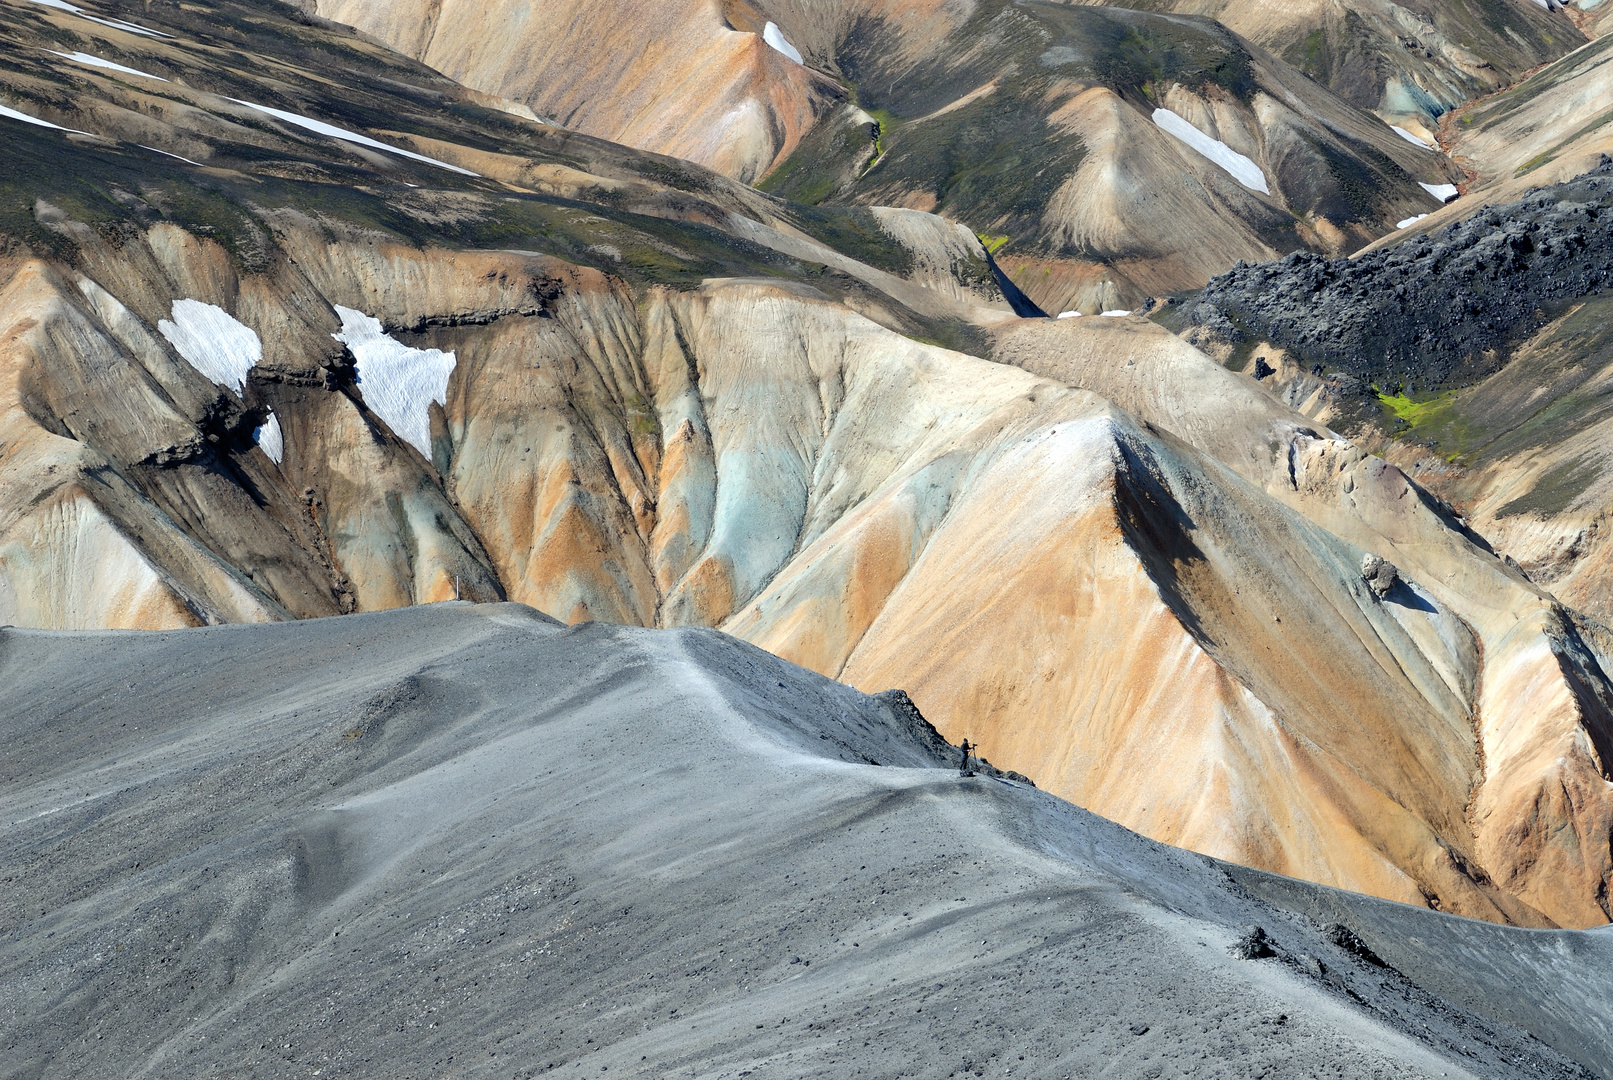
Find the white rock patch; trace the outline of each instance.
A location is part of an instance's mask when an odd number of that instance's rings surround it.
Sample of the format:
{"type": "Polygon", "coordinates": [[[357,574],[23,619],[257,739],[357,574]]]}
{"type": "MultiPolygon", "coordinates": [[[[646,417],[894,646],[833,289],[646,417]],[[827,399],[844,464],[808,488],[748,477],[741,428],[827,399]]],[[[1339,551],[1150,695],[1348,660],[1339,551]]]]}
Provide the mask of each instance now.
{"type": "Polygon", "coordinates": [[[1403,229],[1427,217],[1427,214],[1421,214],[1405,219],[1398,222],[1396,226],[1397,229],[1403,229]]]}
{"type": "Polygon", "coordinates": [[[426,458],[431,458],[430,403],[445,405],[449,378],[456,365],[456,354],[410,348],[385,334],[380,321],[359,311],[337,305],[334,309],[343,321],[342,332],[332,336],[348,347],[355,357],[359,388],[367,405],[399,436],[419,450],[426,458]]]}
{"type": "Polygon", "coordinates": [[[54,54],[79,64],[100,68],[120,73],[136,76],[161,82],[168,82],[164,78],[132,68],[128,67],[82,52],[65,53],[49,50],[54,54]]]}
{"type": "Polygon", "coordinates": [[[227,387],[239,395],[244,387],[247,374],[262,358],[261,341],[255,332],[218,307],[192,299],[181,299],[174,302],[172,308],[173,321],[163,320],[158,323],[158,330],[190,365],[215,384],[227,387]]]}
{"type": "Polygon", "coordinates": [[[1425,149],[1433,149],[1424,140],[1408,130],[1396,125],[1390,125],[1393,131],[1400,135],[1403,139],[1425,149]]]}
{"type": "Polygon", "coordinates": [[[1156,125],[1223,169],[1246,188],[1270,195],[1266,178],[1257,164],[1249,158],[1233,150],[1224,143],[1201,132],[1184,118],[1170,110],[1161,108],[1153,111],[1152,118],[1156,125]]]}
{"type": "Polygon", "coordinates": [[[1418,182],[1421,187],[1437,200],[1443,203],[1455,198],[1459,193],[1457,187],[1451,184],[1434,185],[1418,182]]]}
{"type": "Polygon", "coordinates": [[[429,164],[463,175],[476,177],[480,174],[430,157],[384,143],[366,136],[320,121],[277,109],[237,99],[226,99],[234,103],[275,117],[281,120],[325,136],[380,150],[429,164]]]}
{"type": "Polygon", "coordinates": [[[273,462],[278,465],[283,461],[284,443],[282,428],[275,414],[271,411],[265,423],[255,430],[253,437],[254,441],[273,462]]]}
{"type": "Polygon", "coordinates": [[[798,64],[803,64],[802,54],[786,39],[781,29],[773,21],[768,21],[765,26],[763,34],[763,41],[774,49],[798,64]]]}

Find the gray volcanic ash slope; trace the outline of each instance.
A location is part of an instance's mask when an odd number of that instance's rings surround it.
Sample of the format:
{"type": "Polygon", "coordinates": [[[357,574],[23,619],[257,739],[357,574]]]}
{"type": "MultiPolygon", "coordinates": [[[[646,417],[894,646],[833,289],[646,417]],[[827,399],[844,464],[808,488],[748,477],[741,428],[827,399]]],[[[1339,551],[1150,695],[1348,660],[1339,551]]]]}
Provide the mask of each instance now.
{"type": "Polygon", "coordinates": [[[1154,843],[1028,787],[985,777],[962,779],[905,712],[713,632],[561,625],[521,606],[452,604],[292,624],[150,633],[0,632],[0,734],[7,744],[0,812],[0,1074],[9,1077],[423,1075],[870,1076],[1583,1076],[1611,1065],[1608,1006],[1593,989],[1613,947],[1605,933],[1507,930],[1259,875],[1154,843]],[[1550,997],[1540,1007],[1515,991],[1538,983],[1550,997]]]}
{"type": "Polygon", "coordinates": [[[1317,365],[1389,388],[1424,391],[1469,383],[1498,369],[1508,348],[1544,325],[1572,300],[1595,294],[1613,284],[1613,162],[1604,157],[1602,166],[1582,178],[1540,191],[1523,200],[1482,211],[1445,229],[1347,260],[1295,253],[1276,263],[1238,266],[1211,281],[1185,315],[1196,331],[1234,344],[1262,339],[1282,348],[1303,366],[1317,365]]]}

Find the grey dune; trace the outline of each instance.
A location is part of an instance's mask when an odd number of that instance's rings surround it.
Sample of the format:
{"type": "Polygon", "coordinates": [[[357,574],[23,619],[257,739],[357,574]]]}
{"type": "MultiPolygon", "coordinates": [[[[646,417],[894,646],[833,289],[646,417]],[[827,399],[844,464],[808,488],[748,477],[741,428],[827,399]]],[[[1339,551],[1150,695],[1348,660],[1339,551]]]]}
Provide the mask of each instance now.
{"type": "Polygon", "coordinates": [[[1613,936],[1497,928],[1246,871],[1147,840],[1030,787],[986,776],[962,778],[933,735],[898,709],[712,631],[652,631],[588,624],[569,629],[519,605],[443,605],[301,623],[154,633],[0,633],[0,1077],[335,1076],[1107,1076],[1579,1076],[1613,1069],[1608,987],[1613,936]]]}

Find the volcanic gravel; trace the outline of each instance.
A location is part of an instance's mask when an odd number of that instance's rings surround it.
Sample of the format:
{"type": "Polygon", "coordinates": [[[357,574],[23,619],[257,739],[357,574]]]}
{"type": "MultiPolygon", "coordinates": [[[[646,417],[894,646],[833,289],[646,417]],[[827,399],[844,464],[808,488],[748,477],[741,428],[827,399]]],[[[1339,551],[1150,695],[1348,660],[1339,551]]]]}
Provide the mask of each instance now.
{"type": "Polygon", "coordinates": [[[1211,281],[1187,309],[1186,322],[1232,344],[1267,340],[1317,373],[1343,373],[1387,389],[1425,392],[1469,383],[1499,368],[1509,346],[1540,328],[1569,302],[1613,287],[1613,161],[1604,156],[1599,168],[1569,183],[1544,188],[1526,200],[1483,210],[1461,222],[1352,259],[1295,253],[1271,264],[1239,264],[1211,281]]]}

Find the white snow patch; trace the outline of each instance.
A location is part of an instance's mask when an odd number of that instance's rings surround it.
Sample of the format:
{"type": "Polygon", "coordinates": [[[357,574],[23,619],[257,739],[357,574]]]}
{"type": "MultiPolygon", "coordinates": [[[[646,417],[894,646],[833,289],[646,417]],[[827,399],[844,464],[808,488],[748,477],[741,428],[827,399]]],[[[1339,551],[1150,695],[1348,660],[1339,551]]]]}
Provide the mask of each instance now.
{"type": "Polygon", "coordinates": [[[366,136],[320,121],[277,109],[237,99],[225,99],[322,135],[395,154],[426,163],[466,176],[479,177],[478,173],[423,155],[384,143],[366,136]]]}
{"type": "Polygon", "coordinates": [[[275,464],[280,464],[283,458],[284,444],[282,428],[275,414],[271,411],[265,423],[255,430],[253,437],[254,441],[275,464]]]}
{"type": "Polygon", "coordinates": [[[0,115],[8,118],[49,129],[71,133],[84,134],[88,133],[73,129],[65,128],[55,124],[19,111],[0,105],[0,115]]]}
{"type": "Polygon", "coordinates": [[[173,36],[120,20],[102,18],[92,15],[78,7],[60,0],[31,0],[37,4],[66,12],[99,24],[149,37],[171,38],[173,36]]]}
{"type": "Polygon", "coordinates": [[[82,52],[65,53],[52,50],[47,50],[56,55],[80,64],[104,69],[163,82],[169,82],[165,79],[133,68],[128,67],[82,52]]]}
{"type": "Polygon", "coordinates": [[[1057,315],[1057,319],[1077,318],[1081,317],[1081,313],[1078,311],[1071,310],[1062,312],[1057,315]]]}
{"type": "Polygon", "coordinates": [[[172,158],[200,167],[204,167],[202,163],[194,161],[185,157],[142,144],[137,144],[140,148],[172,158]]]}
{"type": "Polygon", "coordinates": [[[1433,197],[1442,203],[1447,202],[1456,197],[1459,193],[1457,187],[1451,184],[1435,185],[1419,182],[1419,185],[1433,197]]]}
{"type": "Polygon", "coordinates": [[[1100,311],[1100,315],[1104,317],[1122,317],[1131,315],[1133,311],[1122,309],[1100,311]]]}
{"type": "Polygon", "coordinates": [[[1269,195],[1270,191],[1265,176],[1257,164],[1249,158],[1233,150],[1224,143],[1201,132],[1184,118],[1170,110],[1159,108],[1152,113],[1153,123],[1226,171],[1245,187],[1269,195]]]}
{"type": "Polygon", "coordinates": [[[188,298],[174,301],[172,308],[173,321],[163,320],[158,323],[159,331],[191,366],[217,385],[226,386],[239,395],[244,387],[247,374],[262,358],[261,341],[255,332],[216,306],[188,298]]]}
{"type": "Polygon", "coordinates": [[[781,29],[773,21],[768,21],[765,26],[763,34],[764,42],[798,64],[803,64],[802,54],[786,39],[781,29]]]}
{"type": "Polygon", "coordinates": [[[380,321],[359,311],[337,305],[334,309],[343,321],[342,333],[332,336],[347,347],[355,356],[358,384],[366,404],[400,436],[429,459],[431,455],[430,419],[429,408],[432,402],[445,406],[449,378],[456,365],[456,354],[410,348],[385,334],[380,321]]]}
{"type": "Polygon", "coordinates": [[[1396,226],[1397,229],[1403,229],[1422,220],[1428,216],[1427,214],[1421,214],[1399,221],[1396,226]]]}
{"type": "Polygon", "coordinates": [[[1400,135],[1403,139],[1425,149],[1433,149],[1430,145],[1421,138],[1408,130],[1397,125],[1390,125],[1393,131],[1400,135]]]}

